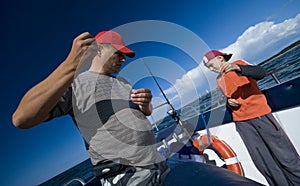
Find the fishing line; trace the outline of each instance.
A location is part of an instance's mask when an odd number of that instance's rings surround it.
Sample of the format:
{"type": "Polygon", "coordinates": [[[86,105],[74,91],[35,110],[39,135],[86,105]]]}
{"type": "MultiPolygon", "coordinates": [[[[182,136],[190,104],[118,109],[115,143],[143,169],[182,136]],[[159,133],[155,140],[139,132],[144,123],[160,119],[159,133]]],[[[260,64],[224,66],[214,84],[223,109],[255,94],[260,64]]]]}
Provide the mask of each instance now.
{"type": "Polygon", "coordinates": [[[206,121],[204,117],[203,111],[201,111],[200,114],[203,122],[206,129],[207,136],[208,138],[208,142],[210,146],[211,143],[210,136],[210,132],[207,125],[206,121]]]}
{"type": "Polygon", "coordinates": [[[171,109],[175,109],[173,107],[166,96],[159,84],[157,80],[153,74],[149,67],[146,63],[146,62],[143,61],[143,62],[147,69],[150,74],[154,80],[160,91],[163,95],[163,96],[167,102],[171,107],[171,109]]]}
{"type": "Polygon", "coordinates": [[[177,123],[180,125],[183,131],[188,137],[190,143],[193,144],[193,140],[192,137],[184,126],[182,121],[180,120],[179,115],[172,105],[167,97],[163,91],[157,80],[153,74],[151,70],[144,60],[142,60],[148,71],[155,82],[159,89],[166,101],[169,106],[170,106],[170,111],[169,109],[168,113],[176,122],[177,123]]]}

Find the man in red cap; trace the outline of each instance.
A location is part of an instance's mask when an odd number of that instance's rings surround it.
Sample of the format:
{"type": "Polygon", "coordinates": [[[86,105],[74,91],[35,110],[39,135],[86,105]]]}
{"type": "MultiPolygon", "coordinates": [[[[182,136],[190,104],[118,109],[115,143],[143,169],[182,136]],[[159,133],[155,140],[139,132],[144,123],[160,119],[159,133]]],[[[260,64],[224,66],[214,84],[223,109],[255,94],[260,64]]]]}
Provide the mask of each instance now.
{"type": "Polygon", "coordinates": [[[259,88],[256,81],[266,76],[265,70],[259,66],[251,65],[247,62],[243,60],[239,60],[229,63],[232,54],[228,53],[224,53],[216,50],[213,50],[206,53],[203,58],[204,65],[211,70],[219,74],[216,81],[218,86],[227,98],[227,105],[231,108],[233,120],[236,124],[236,128],[244,142],[253,161],[257,168],[264,176],[270,185],[287,185],[300,185],[300,161],[299,156],[286,134],[271,113],[271,109],[268,104],[266,98],[259,88]]]}
{"type": "Polygon", "coordinates": [[[146,116],[151,114],[152,110],[151,102],[152,96],[151,91],[145,88],[137,89],[133,89],[129,83],[124,79],[112,75],[119,72],[122,65],[126,60],[126,56],[133,58],[136,54],[126,46],[120,34],[111,30],[99,32],[95,38],[87,32],[81,34],[74,39],[72,48],[66,60],[44,80],[29,90],[24,96],[14,114],[12,119],[15,126],[21,128],[30,128],[51,119],[65,115],[70,115],[83,136],[89,156],[93,165],[93,174],[98,177],[102,185],[161,185],[168,168],[160,155],[157,151],[152,127],[146,116]],[[77,74],[91,61],[91,66],[87,71],[77,74]]]}

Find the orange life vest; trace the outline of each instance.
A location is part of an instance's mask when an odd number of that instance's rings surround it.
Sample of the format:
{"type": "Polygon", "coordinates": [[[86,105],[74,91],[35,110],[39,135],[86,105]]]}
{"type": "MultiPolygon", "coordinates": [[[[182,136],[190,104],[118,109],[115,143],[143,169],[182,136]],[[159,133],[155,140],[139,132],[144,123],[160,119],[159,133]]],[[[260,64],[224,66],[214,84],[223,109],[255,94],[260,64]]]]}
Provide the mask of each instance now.
{"type": "MultiPolygon", "coordinates": [[[[231,72],[224,73],[219,77],[217,79],[217,84],[218,86],[226,97],[235,99],[241,103],[241,106],[237,108],[232,108],[232,115],[234,121],[242,121],[252,119],[257,117],[262,116],[271,112],[271,108],[268,106],[266,98],[257,85],[256,80],[250,77],[244,76],[240,76],[234,71],[229,71],[231,72]]],[[[233,62],[233,64],[248,65],[250,64],[242,60],[238,60],[233,62]]]]}

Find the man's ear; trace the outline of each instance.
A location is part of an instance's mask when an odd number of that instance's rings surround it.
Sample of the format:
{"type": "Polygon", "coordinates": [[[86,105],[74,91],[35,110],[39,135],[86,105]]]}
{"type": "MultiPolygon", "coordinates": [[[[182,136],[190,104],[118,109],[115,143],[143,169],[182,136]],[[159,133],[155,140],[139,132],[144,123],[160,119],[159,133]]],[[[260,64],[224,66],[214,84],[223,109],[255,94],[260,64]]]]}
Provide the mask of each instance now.
{"type": "Polygon", "coordinates": [[[217,56],[220,61],[223,62],[227,62],[223,56],[217,56]]]}
{"type": "Polygon", "coordinates": [[[98,45],[98,46],[97,54],[100,58],[104,47],[102,45],[98,45]]]}

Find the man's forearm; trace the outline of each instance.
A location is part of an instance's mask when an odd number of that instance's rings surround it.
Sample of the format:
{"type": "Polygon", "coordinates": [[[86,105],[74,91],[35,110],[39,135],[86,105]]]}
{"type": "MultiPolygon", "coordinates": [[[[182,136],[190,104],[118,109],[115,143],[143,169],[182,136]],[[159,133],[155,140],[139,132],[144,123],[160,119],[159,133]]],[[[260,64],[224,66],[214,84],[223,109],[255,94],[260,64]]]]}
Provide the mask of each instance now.
{"type": "Polygon", "coordinates": [[[15,126],[21,128],[29,128],[34,126],[48,119],[50,111],[52,110],[67,89],[73,81],[77,68],[82,67],[87,64],[81,62],[87,62],[91,61],[96,54],[96,49],[95,40],[91,34],[86,31],[78,36],[73,40],[72,48],[65,61],[58,66],[47,78],[38,84],[28,91],[22,99],[18,107],[12,117],[12,121],[15,126]]]}
{"type": "Polygon", "coordinates": [[[251,77],[257,80],[259,80],[265,77],[266,76],[266,72],[264,68],[259,66],[243,65],[237,65],[240,67],[241,71],[239,73],[242,75],[251,77]]]}
{"type": "Polygon", "coordinates": [[[71,84],[74,78],[75,73],[77,69],[72,64],[65,61],[54,71],[44,80],[32,88],[25,94],[20,103],[18,107],[14,113],[12,117],[13,124],[17,127],[22,128],[29,128],[34,126],[46,120],[49,116],[50,111],[52,110],[67,89],[71,84]]]}

